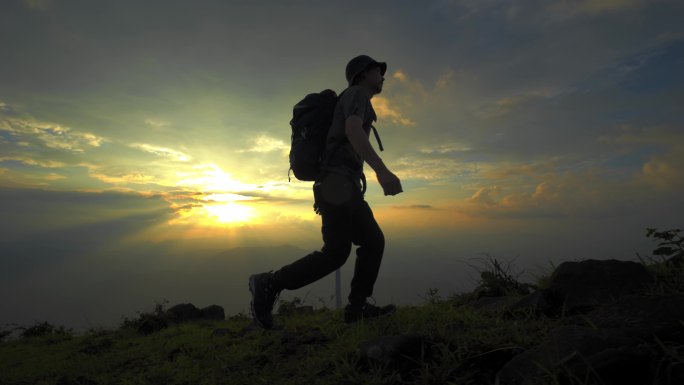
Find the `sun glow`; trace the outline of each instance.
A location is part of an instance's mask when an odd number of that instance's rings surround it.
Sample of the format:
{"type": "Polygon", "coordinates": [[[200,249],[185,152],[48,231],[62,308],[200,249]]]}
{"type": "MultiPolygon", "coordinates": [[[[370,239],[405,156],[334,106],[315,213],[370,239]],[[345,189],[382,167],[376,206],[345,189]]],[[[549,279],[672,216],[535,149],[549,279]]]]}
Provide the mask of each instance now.
{"type": "Polygon", "coordinates": [[[236,224],[248,222],[255,217],[255,209],[244,205],[237,204],[233,202],[229,202],[225,204],[213,205],[206,205],[202,207],[209,215],[209,217],[222,224],[236,224]]]}

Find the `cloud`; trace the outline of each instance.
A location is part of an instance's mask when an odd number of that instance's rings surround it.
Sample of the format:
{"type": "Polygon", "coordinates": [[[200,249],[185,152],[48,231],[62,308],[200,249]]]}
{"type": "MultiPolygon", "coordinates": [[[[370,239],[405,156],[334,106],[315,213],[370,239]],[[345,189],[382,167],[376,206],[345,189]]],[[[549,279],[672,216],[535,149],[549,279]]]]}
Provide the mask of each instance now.
{"type": "Polygon", "coordinates": [[[43,168],[60,168],[65,166],[64,162],[49,160],[37,160],[32,158],[27,155],[10,154],[5,156],[0,156],[0,162],[11,161],[16,161],[26,165],[35,166],[43,168]]]}
{"type": "Polygon", "coordinates": [[[559,0],[551,3],[547,5],[547,11],[552,15],[557,18],[563,19],[578,16],[595,16],[603,14],[625,11],[634,11],[652,2],[648,0],[559,0]]]}
{"type": "MultiPolygon", "coordinates": [[[[409,93],[412,98],[414,98],[425,100],[430,97],[431,93],[421,81],[410,76],[407,71],[399,69],[392,73],[387,82],[388,83],[385,87],[389,89],[393,99],[403,94],[409,93]]],[[[449,70],[447,73],[440,76],[438,83],[443,87],[448,84],[449,79],[453,76],[449,70]]]]}
{"type": "Polygon", "coordinates": [[[396,107],[392,106],[389,100],[385,97],[375,96],[372,101],[373,107],[377,114],[380,119],[389,119],[393,123],[398,125],[409,126],[414,126],[416,122],[404,116],[396,107]]]}
{"type": "Polygon", "coordinates": [[[528,165],[511,166],[499,173],[488,171],[484,173],[490,178],[480,178],[471,196],[458,205],[460,211],[474,217],[509,218],[606,218],[630,215],[647,216],[651,213],[661,212],[684,187],[684,174],[678,164],[684,161],[684,153],[668,153],[662,156],[657,156],[645,162],[643,168],[623,173],[601,166],[570,168],[560,162],[554,172],[549,166],[552,162],[538,166],[528,165]]]}
{"type": "Polygon", "coordinates": [[[155,119],[147,119],[143,122],[148,125],[154,128],[161,128],[169,126],[171,124],[168,122],[155,119]]]}
{"type": "Polygon", "coordinates": [[[168,158],[175,161],[184,162],[189,162],[192,158],[188,155],[176,150],[159,146],[147,144],[138,143],[134,143],[129,145],[130,147],[142,150],[143,151],[154,154],[161,157],[168,158]]]}
{"type": "Polygon", "coordinates": [[[290,149],[290,145],[279,139],[276,139],[264,134],[259,134],[253,141],[253,145],[248,149],[243,150],[239,150],[239,152],[245,152],[266,153],[274,151],[280,151],[283,155],[287,155],[290,149]]]}
{"type": "Polygon", "coordinates": [[[149,225],[143,221],[137,224],[130,222],[124,218],[134,217],[140,214],[147,215],[151,218],[158,216],[153,222],[163,222],[172,212],[160,196],[136,193],[124,193],[108,191],[100,192],[55,191],[35,189],[22,189],[0,188],[0,207],[3,213],[3,219],[0,223],[0,235],[4,241],[33,240],[44,238],[66,242],[76,245],[83,241],[98,242],[102,237],[84,237],[79,231],[87,231],[88,225],[95,223],[110,223],[119,219],[131,225],[120,228],[117,232],[122,235],[129,231],[149,225]],[[65,231],[73,232],[74,236],[62,237],[56,234],[65,231]]]}
{"type": "Polygon", "coordinates": [[[497,118],[508,114],[514,112],[517,107],[530,102],[534,102],[537,100],[553,96],[553,93],[546,90],[540,90],[538,91],[528,91],[528,93],[504,97],[496,100],[492,103],[487,104],[480,109],[479,113],[482,118],[497,118]]]}
{"type": "Polygon", "coordinates": [[[494,196],[499,194],[500,190],[501,189],[495,186],[493,187],[485,187],[481,188],[470,197],[467,201],[477,206],[481,206],[490,207],[496,205],[496,201],[494,196]]]}
{"type": "Polygon", "coordinates": [[[82,153],[88,149],[99,147],[107,140],[102,137],[86,132],[82,132],[57,124],[25,119],[5,118],[0,121],[0,131],[8,132],[16,141],[24,141],[30,143],[34,143],[49,148],[67,151],[75,153],[82,153]]]}
{"type": "Polygon", "coordinates": [[[51,6],[53,2],[53,0],[22,0],[23,3],[29,8],[33,10],[40,11],[47,11],[51,6]]]}
{"type": "Polygon", "coordinates": [[[143,172],[122,174],[116,175],[109,175],[102,173],[97,172],[93,172],[89,174],[91,177],[106,183],[113,184],[139,184],[143,185],[151,183],[155,181],[155,176],[147,175],[143,172]]]}
{"type": "Polygon", "coordinates": [[[671,146],[664,152],[653,156],[642,166],[642,182],[644,187],[651,186],[663,191],[680,191],[684,190],[684,137],[680,136],[677,142],[672,142],[671,146]]]}
{"type": "Polygon", "coordinates": [[[448,181],[472,175],[476,172],[478,168],[477,164],[463,162],[443,156],[436,158],[425,158],[420,156],[420,153],[413,156],[403,156],[392,162],[392,170],[401,180],[420,180],[432,182],[444,181],[448,181]]]}
{"type": "Polygon", "coordinates": [[[406,209],[413,210],[411,209],[424,210],[431,210],[435,209],[435,207],[429,204],[414,204],[410,205],[393,205],[392,208],[401,209],[406,209]]]}
{"type": "Polygon", "coordinates": [[[57,180],[66,179],[66,177],[62,175],[55,173],[51,173],[45,178],[48,180],[52,181],[57,180]]]}
{"type": "Polygon", "coordinates": [[[620,127],[614,132],[598,137],[599,142],[612,146],[621,156],[638,155],[641,161],[637,176],[639,183],[646,188],[654,188],[665,191],[677,191],[684,188],[684,136],[682,132],[682,127],[678,125],[665,125],[645,127],[624,126],[620,127]]]}
{"type": "Polygon", "coordinates": [[[431,147],[422,148],[418,151],[423,154],[437,154],[442,155],[447,154],[467,152],[472,150],[472,148],[464,144],[458,143],[451,143],[447,144],[442,144],[431,147]]]}

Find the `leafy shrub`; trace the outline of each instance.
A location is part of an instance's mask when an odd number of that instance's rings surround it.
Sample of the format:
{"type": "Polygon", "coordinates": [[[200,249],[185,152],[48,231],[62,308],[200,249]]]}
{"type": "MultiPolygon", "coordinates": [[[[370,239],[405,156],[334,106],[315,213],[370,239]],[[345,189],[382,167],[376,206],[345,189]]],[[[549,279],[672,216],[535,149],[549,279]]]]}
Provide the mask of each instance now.
{"type": "Polygon", "coordinates": [[[514,276],[510,273],[512,261],[507,262],[506,267],[500,262],[486,253],[484,258],[479,258],[485,266],[485,270],[480,271],[480,278],[477,286],[475,290],[478,298],[487,296],[491,297],[506,296],[511,294],[516,295],[524,295],[529,294],[532,290],[537,289],[535,285],[519,282],[518,279],[522,272],[514,276]]]}
{"type": "Polygon", "coordinates": [[[661,240],[657,247],[653,252],[654,255],[658,255],[666,257],[673,256],[681,256],[684,251],[684,237],[680,236],[681,229],[673,229],[659,232],[654,228],[647,228],[647,232],[646,236],[655,240],[661,240]]]}
{"type": "Polygon", "coordinates": [[[164,328],[168,326],[168,316],[166,313],[165,306],[169,303],[167,299],[160,302],[156,303],[152,312],[137,312],[138,317],[134,318],[122,317],[122,321],[119,328],[126,329],[133,329],[146,334],[164,328]]]}
{"type": "Polygon", "coordinates": [[[303,304],[305,300],[299,299],[301,298],[295,296],[292,300],[288,300],[282,299],[279,300],[279,306],[277,312],[280,315],[284,316],[291,315],[295,313],[297,308],[303,304]]]}
{"type": "Polygon", "coordinates": [[[57,327],[47,322],[37,322],[36,324],[30,327],[26,328],[22,327],[18,329],[23,330],[20,334],[20,338],[27,338],[49,336],[53,336],[68,337],[72,336],[73,329],[66,329],[62,326],[57,327]]]}
{"type": "Polygon", "coordinates": [[[4,330],[0,330],[0,342],[3,342],[8,336],[12,334],[13,330],[6,330],[2,329],[4,330]]]}
{"type": "Polygon", "coordinates": [[[661,258],[659,262],[655,257],[647,256],[648,262],[637,253],[642,264],[652,272],[656,280],[654,290],[659,293],[684,293],[684,238],[681,234],[681,229],[674,229],[663,231],[658,231],[654,228],[647,228],[646,237],[651,238],[658,243],[652,254],[661,258]]]}
{"type": "Polygon", "coordinates": [[[437,288],[429,288],[425,295],[426,296],[418,296],[422,299],[427,303],[432,304],[439,304],[445,302],[445,300],[439,293],[439,289],[437,288]]]}

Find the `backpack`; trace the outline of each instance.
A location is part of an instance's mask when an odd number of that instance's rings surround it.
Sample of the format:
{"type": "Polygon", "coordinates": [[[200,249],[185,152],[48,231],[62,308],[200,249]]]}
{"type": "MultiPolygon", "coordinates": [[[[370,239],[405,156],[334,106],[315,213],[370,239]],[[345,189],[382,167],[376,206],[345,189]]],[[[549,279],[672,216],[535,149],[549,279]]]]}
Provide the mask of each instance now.
{"type": "MultiPolygon", "coordinates": [[[[318,93],[312,93],[307,95],[293,107],[293,117],[290,123],[292,132],[291,137],[291,149],[289,154],[290,168],[297,179],[304,181],[315,181],[319,175],[323,167],[327,135],[333,119],[335,107],[339,98],[335,91],[327,89],[318,93]]],[[[290,179],[288,170],[288,181],[290,179]]]]}
{"type": "MultiPolygon", "coordinates": [[[[335,108],[340,97],[344,92],[338,96],[333,90],[327,89],[317,93],[309,93],[293,107],[293,117],[290,122],[291,130],[291,147],[289,155],[290,169],[298,180],[305,181],[316,181],[325,167],[328,159],[343,143],[339,143],[331,150],[330,154],[325,154],[327,135],[333,119],[335,108]]],[[[371,126],[379,146],[380,151],[384,150],[382,143],[375,127],[371,126]]],[[[365,178],[362,174],[363,182],[363,190],[365,193],[365,178]]],[[[290,175],[288,170],[288,181],[290,181],[290,175]]]]}

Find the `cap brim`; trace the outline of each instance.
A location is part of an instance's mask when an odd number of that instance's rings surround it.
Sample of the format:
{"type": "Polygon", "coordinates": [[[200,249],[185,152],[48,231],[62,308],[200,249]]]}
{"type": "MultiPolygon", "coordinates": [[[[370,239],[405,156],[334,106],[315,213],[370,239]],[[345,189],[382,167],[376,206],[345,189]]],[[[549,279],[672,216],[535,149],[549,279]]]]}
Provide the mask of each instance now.
{"type": "Polygon", "coordinates": [[[363,70],[358,72],[352,76],[352,78],[348,81],[348,85],[351,87],[353,83],[354,79],[358,74],[371,68],[378,67],[381,69],[381,73],[383,77],[386,74],[387,66],[386,62],[381,62],[373,61],[373,62],[367,65],[363,70]]]}
{"type": "Polygon", "coordinates": [[[375,67],[379,67],[381,70],[381,74],[384,76],[386,72],[387,68],[387,64],[384,62],[378,62],[374,61],[366,66],[362,72],[375,67]]]}
{"type": "Polygon", "coordinates": [[[381,70],[381,74],[384,76],[386,72],[387,68],[387,64],[384,62],[377,62],[377,64],[380,68],[381,70]]]}

